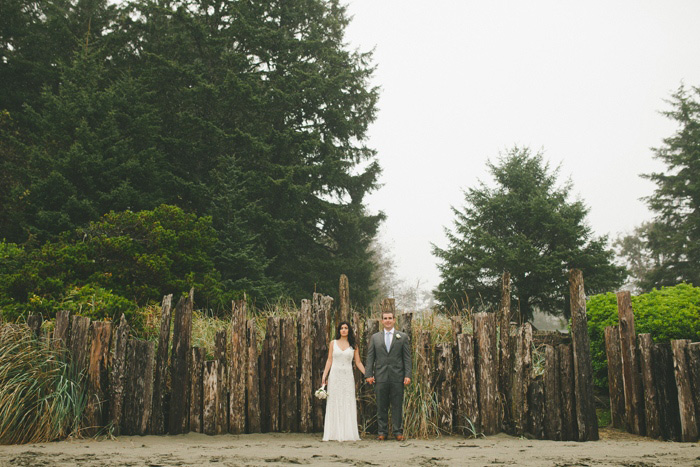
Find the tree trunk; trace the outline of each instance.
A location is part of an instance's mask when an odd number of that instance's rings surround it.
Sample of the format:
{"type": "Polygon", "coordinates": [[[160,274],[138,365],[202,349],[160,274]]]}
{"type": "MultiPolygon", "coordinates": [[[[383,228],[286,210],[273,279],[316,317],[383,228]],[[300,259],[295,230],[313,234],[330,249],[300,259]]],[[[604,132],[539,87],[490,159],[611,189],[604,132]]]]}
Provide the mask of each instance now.
{"type": "Polygon", "coordinates": [[[457,394],[458,412],[457,425],[463,427],[462,432],[464,435],[476,437],[482,431],[481,427],[476,380],[474,343],[471,335],[463,334],[457,335],[457,341],[460,365],[459,366],[460,374],[457,394]]]}
{"type": "Polygon", "coordinates": [[[90,329],[90,338],[91,344],[90,348],[87,379],[88,399],[85,409],[85,418],[84,425],[89,428],[85,431],[86,436],[95,436],[101,427],[107,425],[107,407],[105,403],[108,380],[109,355],[112,327],[111,322],[92,322],[90,329]]]}
{"type": "Polygon", "coordinates": [[[189,412],[189,427],[191,432],[203,433],[203,383],[204,367],[206,356],[205,348],[193,347],[190,350],[190,389],[189,393],[190,397],[189,412]]]}
{"type": "Polygon", "coordinates": [[[561,440],[562,436],[561,404],[560,397],[560,372],[556,349],[550,345],[545,345],[545,367],[544,380],[545,412],[544,429],[545,439],[554,440],[561,440]]]}
{"type": "Polygon", "coordinates": [[[287,432],[298,432],[298,426],[297,383],[298,382],[297,373],[298,360],[297,349],[297,328],[294,319],[290,317],[280,319],[280,328],[281,334],[280,341],[282,350],[280,354],[280,398],[281,402],[280,409],[280,431],[287,432]]]}
{"type": "Polygon", "coordinates": [[[628,429],[635,434],[644,435],[643,400],[643,392],[636,351],[636,338],[633,313],[631,305],[630,291],[622,291],[617,293],[621,354],[625,400],[625,410],[628,429]]]}
{"type": "Polygon", "coordinates": [[[188,297],[181,298],[176,307],[173,337],[173,346],[171,360],[171,394],[169,416],[169,434],[187,433],[188,429],[187,425],[189,410],[188,406],[189,398],[188,390],[190,386],[189,375],[189,360],[192,325],[192,318],[194,289],[191,289],[188,297]]]}
{"type": "Polygon", "coordinates": [[[112,362],[109,378],[110,407],[109,414],[110,420],[114,427],[114,435],[119,436],[121,432],[123,410],[124,392],[125,377],[126,371],[126,353],[129,335],[129,326],[126,321],[126,318],[122,314],[119,324],[116,328],[112,340],[112,362]]]}
{"type": "Polygon", "coordinates": [[[152,417],[150,425],[150,433],[159,435],[165,433],[164,399],[168,385],[168,360],[171,317],[172,294],[163,297],[161,312],[160,329],[154,374],[154,388],[152,410],[152,417]]]}
{"type": "Polygon", "coordinates": [[[155,348],[153,342],[133,339],[129,339],[127,348],[126,373],[124,395],[124,421],[123,434],[130,435],[146,435],[151,414],[153,387],[153,368],[155,348]]]}
{"type": "Polygon", "coordinates": [[[626,419],[625,408],[624,386],[622,375],[622,363],[621,356],[619,326],[609,326],[605,328],[605,341],[608,369],[608,374],[611,414],[612,426],[616,428],[623,428],[626,419]]]}
{"type": "Polygon", "coordinates": [[[247,371],[246,364],[249,359],[246,334],[247,330],[247,314],[245,300],[234,301],[231,322],[231,354],[228,360],[229,390],[229,432],[233,434],[240,434],[245,432],[246,412],[246,391],[247,371]]]}
{"type": "Polygon", "coordinates": [[[690,341],[685,339],[671,340],[671,346],[673,354],[675,381],[678,388],[678,404],[680,412],[681,428],[681,441],[688,442],[692,442],[698,440],[698,429],[695,416],[695,409],[691,387],[690,376],[688,369],[686,351],[690,341]]]}
{"type": "Polygon", "coordinates": [[[70,331],[71,317],[69,311],[58,311],[56,316],[53,337],[53,348],[58,349],[64,349],[68,348],[70,331]]]}
{"type": "Polygon", "coordinates": [[[452,344],[448,343],[437,344],[435,352],[436,384],[438,407],[438,422],[440,429],[446,433],[451,433],[453,428],[453,415],[452,411],[453,405],[453,400],[452,396],[454,376],[453,371],[453,365],[452,344]]]}
{"type": "Polygon", "coordinates": [[[653,342],[650,334],[640,334],[638,338],[642,380],[643,384],[646,435],[653,438],[657,438],[661,436],[661,430],[659,416],[658,399],[656,391],[656,386],[654,382],[652,368],[652,348],[653,342]]]}
{"type": "Polygon", "coordinates": [[[307,299],[301,300],[300,323],[300,374],[300,404],[299,427],[300,431],[304,433],[309,433],[313,428],[312,417],[313,399],[313,393],[315,389],[312,383],[313,357],[313,331],[311,311],[311,302],[307,299]]]}
{"type": "Polygon", "coordinates": [[[349,322],[350,316],[350,300],[349,283],[348,278],[345,274],[341,274],[339,282],[339,310],[340,318],[338,322],[345,321],[349,322]]]}
{"type": "Polygon", "coordinates": [[[570,345],[560,344],[557,348],[558,357],[560,368],[560,392],[562,427],[562,441],[568,441],[578,439],[576,420],[574,393],[573,357],[570,345]]]}
{"type": "Polygon", "coordinates": [[[499,362],[498,367],[499,371],[498,380],[499,378],[500,420],[500,425],[504,431],[508,431],[508,427],[511,419],[509,400],[510,386],[512,366],[511,362],[510,349],[511,292],[510,281],[510,275],[507,271],[502,274],[501,293],[501,298],[498,316],[498,322],[500,330],[499,337],[499,362]]]}
{"type": "MultiPolygon", "coordinates": [[[[332,297],[323,296],[314,292],[312,306],[313,313],[314,331],[313,339],[314,343],[314,353],[313,384],[314,390],[321,388],[322,376],[328,356],[328,352],[330,319],[330,311],[333,301],[332,297]]],[[[316,432],[323,431],[324,416],[325,410],[325,402],[315,398],[313,400],[313,430],[316,432]]]]}
{"type": "Polygon", "coordinates": [[[255,322],[252,318],[247,321],[247,332],[246,336],[247,340],[248,364],[247,369],[247,433],[257,433],[261,432],[261,425],[260,394],[257,340],[255,322]]]}
{"type": "Polygon", "coordinates": [[[681,439],[681,425],[679,408],[678,403],[678,390],[675,379],[674,370],[673,353],[669,342],[652,345],[652,370],[659,402],[659,412],[662,437],[666,439],[678,441],[681,439]]]}

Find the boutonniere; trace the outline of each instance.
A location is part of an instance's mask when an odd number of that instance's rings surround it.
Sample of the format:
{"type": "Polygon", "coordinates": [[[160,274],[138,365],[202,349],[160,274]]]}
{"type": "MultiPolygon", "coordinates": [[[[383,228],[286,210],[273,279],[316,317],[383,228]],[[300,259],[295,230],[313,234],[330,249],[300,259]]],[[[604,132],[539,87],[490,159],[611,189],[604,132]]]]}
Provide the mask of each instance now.
{"type": "Polygon", "coordinates": [[[395,337],[398,339],[402,338],[400,337],[402,336],[398,333],[397,332],[395,337]]]}

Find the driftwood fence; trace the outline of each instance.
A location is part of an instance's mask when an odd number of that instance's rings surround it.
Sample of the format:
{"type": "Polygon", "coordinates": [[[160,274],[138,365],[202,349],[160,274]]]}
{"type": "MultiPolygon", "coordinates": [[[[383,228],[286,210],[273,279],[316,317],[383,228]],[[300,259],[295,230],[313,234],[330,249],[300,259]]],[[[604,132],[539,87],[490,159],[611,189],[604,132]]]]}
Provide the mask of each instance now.
{"type": "Polygon", "coordinates": [[[684,339],[654,344],[650,334],[635,334],[634,316],[629,292],[618,292],[617,298],[619,325],[607,327],[605,331],[605,344],[607,359],[612,423],[614,427],[626,428],[629,432],[654,438],[679,441],[695,441],[699,438],[700,422],[700,342],[694,343],[684,339]]]}
{"type": "MultiPolygon", "coordinates": [[[[217,333],[215,359],[206,361],[204,349],[191,346],[193,290],[172,309],[172,295],[163,298],[159,343],[129,338],[129,326],[123,317],[118,323],[98,322],[63,312],[57,314],[52,345],[64,347],[87,376],[89,398],[84,425],[89,432],[112,424],[115,434],[175,434],[193,431],[207,434],[273,432],[317,432],[323,430],[324,402],[311,397],[319,386],[328,351],[331,320],[345,319],[351,322],[364,357],[369,336],[380,329],[378,319],[365,319],[350,310],[347,277],[340,277],[340,303],[333,309],[333,298],[314,293],[312,300],[303,300],[298,317],[268,317],[262,345],[253,320],[248,318],[245,302],[234,302],[230,327],[217,333]]],[[[424,393],[437,393],[439,426],[444,432],[491,435],[501,431],[543,439],[588,441],[598,439],[597,421],[593,404],[592,374],[581,271],[570,271],[571,310],[573,319],[571,336],[535,334],[528,323],[518,327],[511,322],[509,275],[503,276],[503,299],[498,313],[475,313],[469,331],[459,318],[452,318],[452,342],[433,344],[429,331],[413,331],[411,314],[398,315],[398,328],[411,337],[414,349],[415,384],[423,385],[424,393]],[[533,342],[544,350],[544,374],[533,374],[533,342]]],[[[360,373],[356,374],[360,428],[371,433],[376,429],[372,388],[363,383],[360,373]]],[[[381,308],[394,311],[394,299],[384,299],[381,308]]],[[[41,323],[31,320],[28,324],[38,332],[41,323]]]]}

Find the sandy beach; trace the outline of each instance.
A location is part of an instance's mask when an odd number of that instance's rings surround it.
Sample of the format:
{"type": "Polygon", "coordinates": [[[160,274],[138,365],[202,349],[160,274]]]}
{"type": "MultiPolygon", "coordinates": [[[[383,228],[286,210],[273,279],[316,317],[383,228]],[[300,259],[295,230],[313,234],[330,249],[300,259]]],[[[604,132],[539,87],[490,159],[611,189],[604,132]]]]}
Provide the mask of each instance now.
{"type": "Polygon", "coordinates": [[[353,443],[322,442],[320,434],[267,434],[210,436],[192,433],[187,435],[169,436],[120,437],[112,440],[72,440],[60,442],[0,447],[0,466],[90,466],[113,465],[136,466],[181,466],[215,464],[227,466],[290,465],[379,465],[398,466],[409,465],[432,466],[463,465],[487,466],[500,465],[545,466],[623,466],[634,467],[661,466],[700,466],[700,444],[656,441],[611,430],[602,430],[600,441],[587,443],[540,441],[516,438],[501,434],[484,439],[468,439],[457,437],[445,437],[437,439],[377,442],[372,437],[353,443]]]}

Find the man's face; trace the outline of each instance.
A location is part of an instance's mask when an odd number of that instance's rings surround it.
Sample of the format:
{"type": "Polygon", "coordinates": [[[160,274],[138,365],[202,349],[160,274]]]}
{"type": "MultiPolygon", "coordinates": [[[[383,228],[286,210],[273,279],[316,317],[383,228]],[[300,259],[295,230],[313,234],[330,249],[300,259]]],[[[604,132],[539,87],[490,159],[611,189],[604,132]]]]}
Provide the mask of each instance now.
{"type": "Polygon", "coordinates": [[[386,330],[390,330],[394,327],[395,319],[393,314],[389,313],[384,313],[386,314],[382,314],[382,321],[383,325],[386,330]]]}

